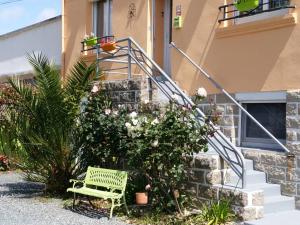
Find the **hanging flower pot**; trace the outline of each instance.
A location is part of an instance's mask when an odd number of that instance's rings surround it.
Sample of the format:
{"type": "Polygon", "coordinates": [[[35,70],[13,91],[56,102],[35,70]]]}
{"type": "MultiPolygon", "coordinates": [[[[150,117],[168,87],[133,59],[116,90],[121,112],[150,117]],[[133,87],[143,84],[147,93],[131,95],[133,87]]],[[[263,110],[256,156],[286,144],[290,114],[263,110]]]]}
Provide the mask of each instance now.
{"type": "Polygon", "coordinates": [[[100,47],[101,47],[103,51],[109,52],[112,51],[116,49],[116,43],[114,39],[114,36],[104,36],[106,37],[102,37],[100,41],[100,47]]]}
{"type": "Polygon", "coordinates": [[[235,2],[234,4],[237,10],[241,12],[244,12],[252,10],[258,7],[259,5],[259,0],[237,0],[236,4],[235,2]]]}
{"type": "Polygon", "coordinates": [[[87,46],[93,46],[97,45],[97,37],[91,37],[93,38],[88,38],[84,40],[84,42],[86,45],[87,46]]]}

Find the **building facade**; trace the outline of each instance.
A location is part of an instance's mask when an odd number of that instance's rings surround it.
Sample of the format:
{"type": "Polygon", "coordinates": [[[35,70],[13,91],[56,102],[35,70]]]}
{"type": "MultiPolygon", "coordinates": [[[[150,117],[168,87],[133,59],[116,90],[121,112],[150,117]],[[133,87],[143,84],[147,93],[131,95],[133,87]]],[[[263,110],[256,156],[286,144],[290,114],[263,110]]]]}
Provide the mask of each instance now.
{"type": "MultiPolygon", "coordinates": [[[[221,115],[217,126],[233,143],[241,149],[245,157],[254,161],[254,169],[266,173],[267,182],[281,185],[281,194],[296,197],[296,206],[300,209],[300,44],[300,28],[298,23],[299,11],[297,7],[299,0],[260,0],[259,5],[254,8],[243,11],[239,10],[232,0],[101,0],[63,0],[62,65],[64,74],[80,56],[89,61],[95,60],[95,52],[83,53],[81,42],[86,34],[95,33],[98,37],[113,35],[118,39],[132,37],[143,48],[147,55],[157,63],[186,94],[193,95],[198,87],[204,87],[209,93],[207,100],[200,105],[201,109],[205,112],[210,112],[212,107],[221,115]],[[263,131],[250,119],[241,110],[221,89],[224,89],[284,145],[292,154],[287,154],[263,131]],[[193,63],[202,68],[219,86],[203,75],[199,69],[193,63]],[[185,57],[180,51],[186,54],[189,58],[185,57]]],[[[127,79],[126,70],[105,72],[107,79],[127,79]]],[[[102,68],[113,68],[114,62],[101,64],[102,68]]],[[[137,69],[135,74],[143,76],[144,72],[137,69]]],[[[195,181],[197,192],[201,187],[195,181]]],[[[256,218],[261,216],[256,211],[256,218]]],[[[281,199],[278,204],[282,203],[281,199]]]]}
{"type": "Polygon", "coordinates": [[[1,50],[0,57],[0,80],[5,81],[8,77],[17,76],[26,79],[32,78],[32,68],[27,59],[27,54],[36,53],[43,53],[58,66],[62,65],[61,64],[61,16],[59,16],[20,29],[0,36],[0,46],[1,50]]]}

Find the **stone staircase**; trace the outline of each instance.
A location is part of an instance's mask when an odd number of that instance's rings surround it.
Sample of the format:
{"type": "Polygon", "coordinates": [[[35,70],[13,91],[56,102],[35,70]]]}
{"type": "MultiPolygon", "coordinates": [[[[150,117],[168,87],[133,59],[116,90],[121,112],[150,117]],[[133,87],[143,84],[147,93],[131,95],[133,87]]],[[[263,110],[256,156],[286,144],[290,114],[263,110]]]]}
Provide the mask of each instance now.
{"type": "MultiPolygon", "coordinates": [[[[281,188],[279,184],[273,184],[265,182],[267,181],[266,173],[254,170],[253,160],[246,159],[247,176],[246,174],[247,186],[243,191],[250,192],[259,190],[263,191],[264,198],[263,209],[264,215],[262,219],[258,220],[251,221],[245,222],[245,225],[295,225],[300,224],[300,211],[295,210],[295,201],[294,197],[283,196],[281,193],[281,188]]],[[[233,177],[232,183],[236,182],[235,177],[233,177]]]]}

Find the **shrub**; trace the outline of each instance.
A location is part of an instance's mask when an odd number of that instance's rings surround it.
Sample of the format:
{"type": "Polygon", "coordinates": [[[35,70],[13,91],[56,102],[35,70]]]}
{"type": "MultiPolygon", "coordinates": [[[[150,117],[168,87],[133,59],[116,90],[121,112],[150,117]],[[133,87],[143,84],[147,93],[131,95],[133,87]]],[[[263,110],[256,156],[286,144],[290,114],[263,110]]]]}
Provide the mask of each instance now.
{"type": "Polygon", "coordinates": [[[79,125],[79,131],[78,132],[80,137],[78,141],[78,149],[80,149],[80,156],[81,166],[86,169],[89,166],[97,166],[105,168],[124,169],[124,161],[127,156],[128,145],[127,144],[128,139],[125,125],[127,112],[123,109],[112,109],[111,102],[102,90],[95,89],[91,94],[90,93],[82,104],[82,110],[81,115],[78,121],[79,125]]]}
{"type": "Polygon", "coordinates": [[[47,191],[53,192],[64,193],[69,184],[69,179],[76,176],[81,172],[76,161],[78,151],[73,144],[76,139],[76,119],[80,113],[79,104],[82,98],[91,87],[91,82],[94,77],[94,65],[88,66],[82,62],[77,62],[64,82],[61,78],[59,70],[56,66],[50,64],[48,59],[42,55],[29,56],[29,61],[33,67],[35,72],[35,81],[32,85],[20,80],[9,79],[10,92],[1,91],[1,102],[5,102],[6,106],[2,113],[1,128],[1,140],[5,140],[6,145],[11,147],[11,152],[16,152],[22,156],[22,169],[26,172],[28,176],[42,182],[46,183],[47,191]]]}
{"type": "Polygon", "coordinates": [[[128,136],[133,139],[128,152],[128,162],[131,167],[139,171],[146,176],[151,187],[152,204],[158,210],[167,210],[172,211],[177,210],[182,213],[182,205],[186,200],[183,188],[184,183],[187,182],[188,175],[186,170],[186,166],[192,154],[207,150],[207,143],[206,136],[211,132],[209,128],[206,124],[200,125],[195,119],[193,109],[189,109],[179,106],[172,102],[171,104],[166,107],[164,111],[157,111],[150,114],[143,114],[139,115],[133,111],[129,116],[129,121],[125,124],[128,130],[128,136]]]}

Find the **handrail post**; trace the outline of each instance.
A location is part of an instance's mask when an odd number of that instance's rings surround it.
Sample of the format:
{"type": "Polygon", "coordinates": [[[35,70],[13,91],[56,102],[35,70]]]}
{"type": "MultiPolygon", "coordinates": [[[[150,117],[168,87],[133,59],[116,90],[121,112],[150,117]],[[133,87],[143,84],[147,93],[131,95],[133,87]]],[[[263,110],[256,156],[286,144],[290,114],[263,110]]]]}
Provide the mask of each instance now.
{"type": "Polygon", "coordinates": [[[130,39],[128,39],[128,79],[129,81],[132,77],[132,73],[131,73],[132,71],[131,68],[132,70],[131,66],[132,68],[131,61],[131,52],[132,44],[130,39]]]}

